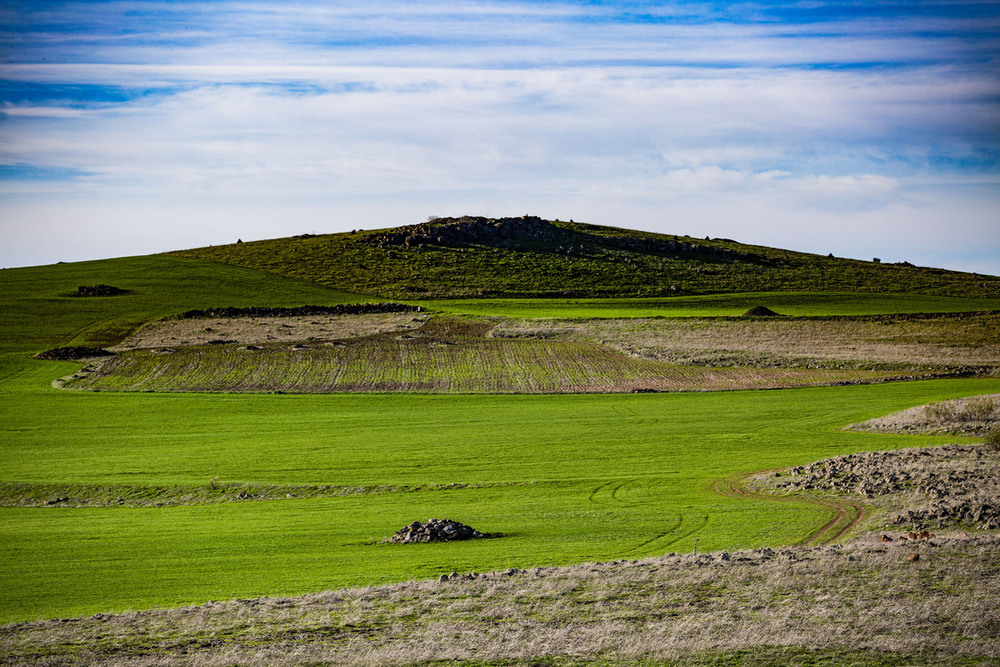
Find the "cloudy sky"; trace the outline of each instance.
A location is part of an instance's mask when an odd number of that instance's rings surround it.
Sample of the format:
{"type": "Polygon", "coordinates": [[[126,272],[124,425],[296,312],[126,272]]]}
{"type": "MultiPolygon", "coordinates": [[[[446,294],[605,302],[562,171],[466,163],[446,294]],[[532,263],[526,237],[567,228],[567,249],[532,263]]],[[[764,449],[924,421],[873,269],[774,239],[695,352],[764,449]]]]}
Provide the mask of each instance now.
{"type": "Polygon", "coordinates": [[[718,237],[808,251],[1000,274],[1000,1],[881,2],[877,0],[717,2],[379,0],[327,2],[133,1],[3,2],[0,6],[0,267],[148,253],[244,240],[412,224],[436,215],[533,215],[681,234],[718,237]]]}

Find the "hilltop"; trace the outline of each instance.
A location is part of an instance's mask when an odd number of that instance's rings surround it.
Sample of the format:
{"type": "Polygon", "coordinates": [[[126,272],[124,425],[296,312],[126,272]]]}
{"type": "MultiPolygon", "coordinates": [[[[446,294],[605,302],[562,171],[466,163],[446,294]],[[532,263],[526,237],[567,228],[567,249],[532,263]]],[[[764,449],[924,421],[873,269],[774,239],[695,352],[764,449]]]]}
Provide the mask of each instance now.
{"type": "Polygon", "coordinates": [[[1000,297],[1000,278],[915,266],[905,262],[892,264],[833,257],[744,244],[728,239],[703,239],[524,216],[520,218],[465,217],[441,218],[397,228],[319,235],[312,234],[179,251],[171,255],[211,260],[366,294],[405,299],[511,297],[587,297],[662,296],[732,292],[785,291],[914,292],[939,296],[1000,297]]]}

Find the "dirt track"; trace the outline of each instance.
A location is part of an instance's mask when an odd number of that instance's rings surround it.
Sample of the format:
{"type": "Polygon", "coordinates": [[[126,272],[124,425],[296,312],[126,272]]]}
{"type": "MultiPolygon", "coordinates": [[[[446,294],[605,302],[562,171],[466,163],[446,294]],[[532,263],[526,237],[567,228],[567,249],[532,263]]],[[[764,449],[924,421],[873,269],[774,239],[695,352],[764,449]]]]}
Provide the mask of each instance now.
{"type": "Polygon", "coordinates": [[[786,502],[810,504],[825,507],[833,510],[835,514],[829,521],[799,542],[800,545],[826,544],[834,542],[847,534],[867,516],[868,508],[863,504],[833,497],[825,498],[802,495],[774,495],[751,490],[744,485],[748,478],[776,472],[775,469],[719,479],[712,484],[712,490],[726,497],[745,499],[752,499],[770,502],[786,502]]]}

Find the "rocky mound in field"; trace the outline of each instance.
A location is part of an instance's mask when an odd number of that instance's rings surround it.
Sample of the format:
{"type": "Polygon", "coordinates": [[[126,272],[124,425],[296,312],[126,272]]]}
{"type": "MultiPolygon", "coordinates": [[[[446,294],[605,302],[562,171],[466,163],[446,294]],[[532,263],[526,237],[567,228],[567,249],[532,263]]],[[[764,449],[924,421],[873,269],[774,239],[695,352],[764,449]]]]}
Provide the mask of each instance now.
{"type": "Polygon", "coordinates": [[[113,356],[115,354],[104,349],[79,346],[68,346],[66,347],[60,347],[41,352],[35,355],[36,359],[51,360],[70,361],[91,358],[113,356]]]}
{"type": "Polygon", "coordinates": [[[378,314],[404,312],[420,312],[422,307],[396,303],[386,302],[384,303],[356,304],[340,304],[329,306],[306,305],[295,307],[225,307],[189,310],[176,316],[180,319],[231,318],[242,317],[296,317],[328,315],[378,314]]]}
{"type": "Polygon", "coordinates": [[[742,316],[753,317],[770,317],[779,316],[779,314],[764,306],[754,306],[745,312],[742,316]]]}
{"type": "Polygon", "coordinates": [[[486,536],[469,526],[453,520],[432,518],[426,523],[416,521],[399,530],[388,541],[398,543],[442,542],[482,538],[486,536]]]}
{"type": "Polygon", "coordinates": [[[907,507],[894,515],[887,525],[940,529],[958,524],[981,529],[1000,529],[1000,453],[983,446],[963,445],[947,445],[942,447],[906,449],[884,452],[871,452],[845,455],[794,468],[776,477],[774,488],[791,491],[827,491],[858,494],[870,499],[893,496],[908,497],[907,507]]]}
{"type": "Polygon", "coordinates": [[[120,288],[105,284],[98,284],[89,286],[79,286],[76,292],[71,295],[77,297],[96,297],[115,296],[128,293],[128,291],[120,288]]]}

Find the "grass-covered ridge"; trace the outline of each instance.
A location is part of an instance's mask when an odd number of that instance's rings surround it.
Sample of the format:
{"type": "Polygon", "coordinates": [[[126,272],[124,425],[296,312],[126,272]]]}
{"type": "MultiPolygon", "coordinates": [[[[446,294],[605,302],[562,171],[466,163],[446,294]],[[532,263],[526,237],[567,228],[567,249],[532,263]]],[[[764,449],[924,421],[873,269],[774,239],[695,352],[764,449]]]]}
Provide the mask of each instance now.
{"type": "Polygon", "coordinates": [[[179,256],[201,258],[255,269],[352,291],[400,299],[507,297],[642,297],[723,292],[796,291],[916,292],[931,295],[994,298],[1000,296],[1000,278],[912,266],[907,263],[889,264],[830,257],[739,243],[726,239],[699,239],[570,222],[547,221],[527,216],[520,218],[446,218],[394,229],[296,237],[225,245],[175,252],[179,256]]]}

